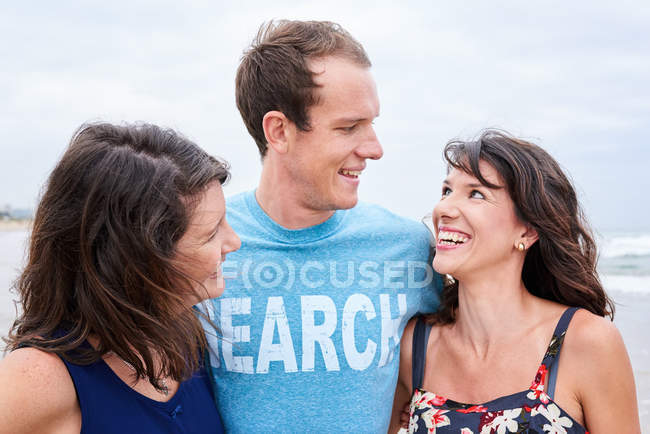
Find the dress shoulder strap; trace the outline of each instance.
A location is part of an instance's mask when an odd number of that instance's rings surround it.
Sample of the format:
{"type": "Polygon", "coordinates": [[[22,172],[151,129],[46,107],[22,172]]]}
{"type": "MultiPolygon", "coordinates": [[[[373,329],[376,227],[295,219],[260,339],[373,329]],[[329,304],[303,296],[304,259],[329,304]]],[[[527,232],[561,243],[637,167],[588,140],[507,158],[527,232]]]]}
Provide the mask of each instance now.
{"type": "Polygon", "coordinates": [[[549,345],[545,354],[542,364],[547,370],[546,394],[553,399],[557,376],[560,353],[563,343],[565,335],[572,317],[579,308],[577,307],[569,307],[564,312],[558,322],[549,345]]]}
{"type": "Polygon", "coordinates": [[[422,386],[426,357],[427,344],[432,325],[425,322],[422,316],[419,316],[414,327],[412,349],[412,391],[422,386]]]}

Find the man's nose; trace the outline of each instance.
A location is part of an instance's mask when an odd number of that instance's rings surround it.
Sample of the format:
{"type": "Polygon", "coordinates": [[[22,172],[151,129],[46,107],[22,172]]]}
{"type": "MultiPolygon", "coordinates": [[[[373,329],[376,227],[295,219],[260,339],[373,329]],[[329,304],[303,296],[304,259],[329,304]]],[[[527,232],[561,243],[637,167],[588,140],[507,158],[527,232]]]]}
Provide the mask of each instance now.
{"type": "Polygon", "coordinates": [[[362,158],[376,160],[380,159],[383,155],[383,149],[372,126],[371,125],[368,134],[361,145],[357,149],[357,155],[362,158]]]}

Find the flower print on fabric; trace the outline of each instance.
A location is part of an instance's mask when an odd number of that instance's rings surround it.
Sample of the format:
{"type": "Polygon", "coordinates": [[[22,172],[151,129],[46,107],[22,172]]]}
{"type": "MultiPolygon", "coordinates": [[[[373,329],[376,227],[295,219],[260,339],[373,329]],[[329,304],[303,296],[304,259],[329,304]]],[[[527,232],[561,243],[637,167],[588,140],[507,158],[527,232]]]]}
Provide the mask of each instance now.
{"type": "Polygon", "coordinates": [[[530,388],[531,391],[527,394],[528,399],[533,400],[539,400],[545,404],[549,403],[549,397],[544,392],[546,381],[548,371],[546,366],[543,363],[539,368],[536,375],[534,380],[530,388]]]}
{"type": "Polygon", "coordinates": [[[544,433],[555,434],[586,433],[585,429],[567,414],[544,393],[532,402],[527,395],[532,391],[527,390],[494,400],[481,405],[459,403],[435,394],[417,389],[412,396],[408,433],[449,433],[474,434],[544,433]],[[434,405],[433,401],[442,402],[442,405],[434,405]],[[545,400],[549,404],[544,404],[541,400],[545,400]]]}
{"type": "Polygon", "coordinates": [[[502,434],[517,433],[554,434],[586,434],[586,429],[558,406],[548,394],[547,385],[550,370],[557,359],[571,315],[575,312],[575,307],[566,310],[556,328],[554,335],[529,389],[480,404],[461,403],[415,386],[410,407],[409,433],[502,434]]]}
{"type": "Polygon", "coordinates": [[[408,428],[408,433],[415,433],[418,427],[419,416],[417,415],[413,415],[412,411],[411,413],[408,428]]]}
{"type": "Polygon", "coordinates": [[[479,405],[474,405],[476,406],[471,406],[468,408],[464,408],[455,410],[461,413],[479,413],[488,412],[487,407],[479,405]]]}
{"type": "Polygon", "coordinates": [[[544,357],[546,358],[551,357],[555,358],[559,352],[563,343],[566,333],[566,329],[558,336],[554,335],[551,340],[544,357]]]}
{"type": "Polygon", "coordinates": [[[492,434],[490,433],[504,434],[507,432],[517,432],[519,425],[516,418],[520,416],[522,412],[521,408],[516,409],[499,411],[497,412],[490,412],[486,413],[481,416],[481,422],[479,426],[480,430],[480,434],[492,434]]]}
{"type": "Polygon", "coordinates": [[[429,434],[436,433],[436,428],[446,426],[450,424],[450,420],[448,416],[444,415],[450,411],[448,410],[435,409],[431,408],[422,414],[421,420],[424,420],[426,426],[429,434]]]}
{"type": "Polygon", "coordinates": [[[542,428],[546,432],[553,434],[566,434],[567,432],[565,428],[570,428],[573,426],[573,422],[569,417],[563,416],[561,410],[556,404],[552,403],[545,407],[540,406],[538,410],[539,414],[543,415],[551,424],[544,424],[542,428]]]}
{"type": "Polygon", "coordinates": [[[415,393],[412,399],[412,406],[415,406],[415,408],[427,408],[433,406],[440,406],[445,404],[446,399],[435,394],[430,392],[421,391],[420,389],[416,389],[415,393]]]}

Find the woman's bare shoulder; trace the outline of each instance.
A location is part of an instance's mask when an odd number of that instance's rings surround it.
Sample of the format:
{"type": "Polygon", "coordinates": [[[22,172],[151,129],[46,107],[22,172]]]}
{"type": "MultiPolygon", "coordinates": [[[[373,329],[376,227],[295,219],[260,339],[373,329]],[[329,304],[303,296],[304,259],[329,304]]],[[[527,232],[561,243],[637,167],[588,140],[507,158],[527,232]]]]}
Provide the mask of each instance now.
{"type": "MultiPolygon", "coordinates": [[[[413,348],[413,338],[415,327],[418,321],[418,320],[427,321],[427,317],[418,315],[410,319],[406,325],[401,339],[401,350],[402,354],[406,357],[406,361],[410,362],[413,348]]],[[[430,333],[429,342],[431,341],[433,337],[437,334],[438,326],[433,325],[430,333]]]]}
{"type": "Polygon", "coordinates": [[[580,351],[585,351],[589,350],[590,353],[606,353],[612,350],[612,346],[623,346],[623,341],[619,331],[611,320],[594,314],[584,309],[580,309],[576,311],[570,324],[566,339],[566,345],[575,350],[580,351]]]}
{"type": "Polygon", "coordinates": [[[604,377],[615,378],[620,374],[627,373],[631,374],[631,367],[627,351],[622,337],[619,331],[611,320],[594,314],[584,309],[580,309],[574,315],[564,340],[563,358],[572,366],[575,380],[580,381],[582,385],[591,389],[596,384],[606,384],[604,377]]]}
{"type": "Polygon", "coordinates": [[[639,432],[638,409],[632,367],[622,336],[612,321],[582,309],[577,311],[566,335],[561,360],[567,373],[563,381],[571,387],[583,410],[586,425],[590,432],[639,432]],[[611,419],[612,413],[618,416],[611,419]]]}
{"type": "Polygon", "coordinates": [[[410,351],[412,344],[413,335],[415,326],[419,317],[417,316],[410,319],[407,323],[404,329],[401,340],[401,347],[406,349],[410,351]]]}
{"type": "Polygon", "coordinates": [[[401,338],[400,349],[400,369],[410,365],[411,360],[412,356],[412,344],[414,329],[418,317],[412,317],[408,322],[405,327],[401,338]]]}
{"type": "Polygon", "coordinates": [[[47,432],[44,428],[48,426],[60,425],[64,421],[76,416],[79,411],[74,385],[65,365],[57,355],[32,348],[24,348],[10,352],[0,363],[0,425],[9,432],[19,433],[24,432],[47,432]]]}

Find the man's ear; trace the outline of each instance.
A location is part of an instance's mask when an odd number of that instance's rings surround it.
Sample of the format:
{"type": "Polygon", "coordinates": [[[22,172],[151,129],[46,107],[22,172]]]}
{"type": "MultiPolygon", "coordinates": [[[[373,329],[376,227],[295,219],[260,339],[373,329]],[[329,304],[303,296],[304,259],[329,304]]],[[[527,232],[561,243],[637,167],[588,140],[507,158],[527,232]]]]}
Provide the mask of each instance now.
{"type": "Polygon", "coordinates": [[[263,116],[262,124],[268,146],[278,153],[284,154],[288,151],[291,132],[291,123],[287,117],[280,111],[269,111],[263,116]]]}

